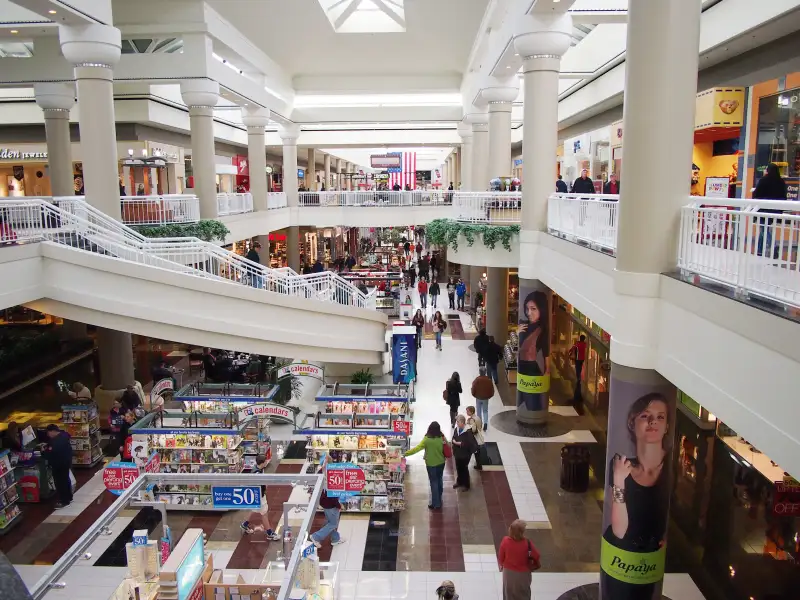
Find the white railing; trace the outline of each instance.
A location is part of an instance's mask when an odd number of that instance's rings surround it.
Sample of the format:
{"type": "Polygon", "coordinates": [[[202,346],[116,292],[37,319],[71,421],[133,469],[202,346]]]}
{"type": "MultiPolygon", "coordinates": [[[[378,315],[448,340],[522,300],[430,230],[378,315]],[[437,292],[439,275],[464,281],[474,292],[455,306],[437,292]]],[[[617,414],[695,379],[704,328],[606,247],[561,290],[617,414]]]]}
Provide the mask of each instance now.
{"type": "Polygon", "coordinates": [[[615,254],[617,245],[619,195],[603,195],[567,194],[555,193],[548,198],[548,229],[549,233],[594,249],[615,254]]]}
{"type": "Polygon", "coordinates": [[[451,204],[453,192],[426,190],[416,190],[412,191],[341,191],[299,192],[299,207],[339,207],[344,206],[351,207],[388,207],[411,206],[435,206],[451,204]]]}
{"type": "Polygon", "coordinates": [[[251,193],[217,193],[218,211],[218,216],[225,216],[253,212],[253,202],[251,193]]]}
{"type": "Polygon", "coordinates": [[[250,261],[217,245],[194,238],[147,238],[104,214],[86,202],[65,196],[54,201],[33,198],[22,200],[0,199],[0,246],[19,243],[44,241],[65,245],[73,248],[193,276],[241,284],[275,293],[363,308],[375,309],[375,291],[366,295],[333,272],[299,275],[289,270],[275,270],[250,261]]]}
{"type": "Polygon", "coordinates": [[[459,191],[457,192],[449,192],[452,196],[455,219],[459,221],[478,223],[496,223],[500,224],[521,222],[521,214],[522,192],[467,192],[459,191]]]}
{"type": "Polygon", "coordinates": [[[283,208],[287,207],[288,203],[287,201],[287,197],[285,192],[269,192],[267,198],[267,206],[268,210],[283,208]]]}
{"type": "MultiPolygon", "coordinates": [[[[121,221],[127,225],[162,225],[174,223],[194,223],[200,220],[199,200],[197,196],[185,194],[174,194],[176,195],[121,196],[121,221]]],[[[66,196],[62,197],[47,197],[25,198],[25,200],[32,200],[39,199],[52,202],[61,207],[80,216],[81,203],[85,203],[85,196],[66,196]]]]}
{"type": "Polygon", "coordinates": [[[709,198],[692,198],[692,202],[682,209],[678,258],[678,266],[684,275],[694,275],[732,288],[736,294],[761,297],[795,307],[800,307],[800,262],[798,258],[798,244],[800,240],[800,214],[790,212],[800,209],[796,202],[759,200],[745,200],[709,198]],[[784,214],[764,214],[763,210],[777,211],[784,214]]]}

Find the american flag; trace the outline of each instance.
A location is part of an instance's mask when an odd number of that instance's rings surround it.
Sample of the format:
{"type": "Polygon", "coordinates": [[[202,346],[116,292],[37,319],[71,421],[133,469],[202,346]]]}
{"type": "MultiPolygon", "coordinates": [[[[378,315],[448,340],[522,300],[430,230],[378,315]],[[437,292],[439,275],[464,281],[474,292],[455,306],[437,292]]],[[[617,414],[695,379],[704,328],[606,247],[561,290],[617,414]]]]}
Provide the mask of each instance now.
{"type": "Polygon", "coordinates": [[[403,190],[408,184],[412,190],[416,188],[416,170],[417,160],[415,152],[405,152],[401,154],[401,171],[398,173],[389,173],[389,187],[392,188],[395,184],[399,184],[403,190]]]}

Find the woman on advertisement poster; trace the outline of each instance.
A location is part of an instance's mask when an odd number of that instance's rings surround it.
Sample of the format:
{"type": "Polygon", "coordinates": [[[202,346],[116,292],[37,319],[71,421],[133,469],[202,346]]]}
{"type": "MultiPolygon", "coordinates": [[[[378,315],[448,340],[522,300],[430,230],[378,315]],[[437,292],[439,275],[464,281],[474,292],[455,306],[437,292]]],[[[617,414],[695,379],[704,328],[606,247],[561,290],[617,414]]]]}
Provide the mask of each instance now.
{"type": "Polygon", "coordinates": [[[635,457],[619,447],[611,461],[608,480],[607,497],[611,499],[610,522],[603,536],[607,557],[601,558],[603,598],[617,600],[652,600],[656,592],[656,582],[663,578],[663,560],[669,503],[670,441],[670,421],[671,409],[664,395],[657,391],[640,396],[630,407],[627,414],[626,426],[631,448],[635,448],[635,457]]]}
{"type": "Polygon", "coordinates": [[[548,298],[546,293],[541,290],[536,290],[529,293],[525,298],[520,312],[523,316],[519,322],[518,330],[519,342],[518,365],[518,389],[521,393],[517,404],[524,403],[526,408],[533,411],[542,410],[541,399],[539,394],[546,394],[549,390],[549,350],[550,340],[548,298]]]}

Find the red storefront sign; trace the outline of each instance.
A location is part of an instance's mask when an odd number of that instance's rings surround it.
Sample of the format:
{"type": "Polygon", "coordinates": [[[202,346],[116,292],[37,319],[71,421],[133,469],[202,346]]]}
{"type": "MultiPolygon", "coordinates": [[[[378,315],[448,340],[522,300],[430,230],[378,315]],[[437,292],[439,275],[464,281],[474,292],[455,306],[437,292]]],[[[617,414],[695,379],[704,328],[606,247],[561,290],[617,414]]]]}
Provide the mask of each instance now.
{"type": "Polygon", "coordinates": [[[394,420],[393,423],[393,431],[397,432],[401,432],[410,437],[412,430],[412,422],[403,420],[394,420]]]}

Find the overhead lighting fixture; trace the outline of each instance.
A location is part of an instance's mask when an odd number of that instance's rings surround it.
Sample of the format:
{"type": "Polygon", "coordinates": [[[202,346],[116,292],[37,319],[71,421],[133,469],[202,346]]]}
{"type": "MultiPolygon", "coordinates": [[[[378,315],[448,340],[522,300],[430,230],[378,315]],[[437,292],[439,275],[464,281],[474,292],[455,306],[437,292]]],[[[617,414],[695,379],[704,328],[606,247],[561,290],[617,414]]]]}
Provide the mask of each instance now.
{"type": "Polygon", "coordinates": [[[11,32],[9,33],[14,34],[18,34],[18,30],[13,29],[9,31],[11,32]]]}
{"type": "Polygon", "coordinates": [[[57,11],[55,10],[49,10],[48,13],[52,15],[57,14],[57,11]]]}

